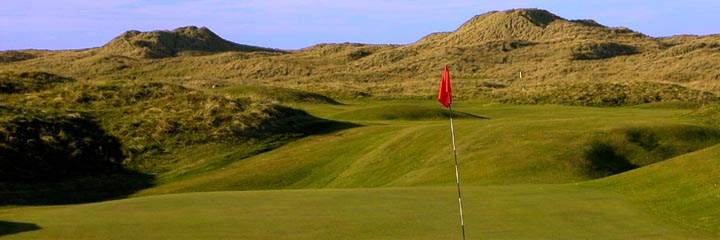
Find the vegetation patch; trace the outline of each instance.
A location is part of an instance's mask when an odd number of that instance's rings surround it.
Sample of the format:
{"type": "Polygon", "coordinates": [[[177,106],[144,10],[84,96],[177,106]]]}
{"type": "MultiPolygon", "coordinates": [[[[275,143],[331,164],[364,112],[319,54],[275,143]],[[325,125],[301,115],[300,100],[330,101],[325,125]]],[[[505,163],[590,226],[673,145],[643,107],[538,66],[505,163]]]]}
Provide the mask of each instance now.
{"type": "Polygon", "coordinates": [[[697,90],[674,84],[647,82],[610,83],[584,82],[572,84],[553,84],[541,86],[533,86],[521,91],[516,88],[505,88],[492,93],[500,102],[507,103],[532,104],[554,104],[588,106],[612,107],[662,102],[704,103],[717,101],[718,97],[713,93],[697,90]]]}
{"type": "Polygon", "coordinates": [[[592,177],[597,178],[616,174],[669,159],[684,154],[712,146],[720,142],[720,130],[711,127],[688,125],[674,125],[658,127],[629,127],[598,133],[588,139],[581,155],[572,159],[568,162],[576,169],[592,177]]]}
{"type": "Polygon", "coordinates": [[[14,94],[36,92],[49,89],[59,84],[76,81],[74,79],[60,76],[51,73],[43,72],[23,72],[19,73],[13,72],[0,72],[0,94],[14,94]]]}
{"type": "Polygon", "coordinates": [[[281,103],[315,103],[340,104],[340,103],[329,97],[320,94],[281,87],[261,86],[242,86],[220,87],[218,91],[221,92],[228,93],[234,96],[254,99],[260,101],[275,101],[281,103]]]}
{"type": "Polygon", "coordinates": [[[12,50],[8,51],[0,51],[0,63],[6,63],[20,61],[36,58],[37,57],[36,55],[26,51],[19,51],[12,50]]]}
{"type": "MultiPolygon", "coordinates": [[[[38,197],[38,202],[63,202],[72,201],[73,197],[57,199],[48,196],[58,192],[47,189],[74,189],[83,185],[81,181],[106,182],[121,179],[121,175],[128,177],[128,191],[122,191],[125,196],[135,190],[149,186],[154,178],[147,174],[162,176],[165,172],[177,176],[212,170],[238,160],[276,147],[306,135],[326,132],[355,125],[314,118],[305,112],[275,104],[263,99],[230,97],[187,88],[170,83],[114,81],[104,83],[72,84],[22,96],[8,97],[2,109],[3,113],[0,128],[1,169],[0,190],[5,189],[7,194],[28,191],[12,199],[16,203],[24,203],[33,196],[38,197]],[[203,150],[203,146],[221,146],[234,155],[229,158],[217,158],[211,161],[208,156],[190,159],[179,156],[187,153],[186,149],[203,150]]],[[[107,192],[90,186],[91,191],[107,192]]],[[[78,192],[87,195],[81,188],[78,192]]]]}
{"type": "Polygon", "coordinates": [[[149,175],[125,169],[122,165],[125,156],[119,139],[108,134],[94,117],[88,114],[68,111],[45,111],[7,107],[0,107],[0,173],[0,205],[24,205],[65,204],[122,198],[140,189],[150,187],[154,178],[149,175]]]}
{"type": "Polygon", "coordinates": [[[571,58],[573,60],[594,60],[605,59],[619,56],[628,55],[639,53],[638,48],[628,45],[610,42],[591,42],[589,43],[583,43],[575,45],[572,49],[571,58]]]}
{"type": "Polygon", "coordinates": [[[119,140],[107,134],[93,117],[86,114],[67,112],[55,112],[24,110],[9,108],[0,108],[4,117],[0,118],[0,182],[30,182],[51,181],[71,177],[110,172],[119,169],[124,157],[119,140]]]}
{"type": "Polygon", "coordinates": [[[240,51],[244,52],[265,51],[278,51],[271,49],[238,44],[225,40],[221,38],[207,28],[203,27],[199,28],[191,26],[174,29],[173,31],[157,31],[149,32],[129,31],[116,38],[101,48],[101,52],[110,55],[120,55],[144,58],[161,58],[178,56],[179,54],[184,55],[204,55],[209,53],[213,53],[227,51],[240,51]]]}
{"type": "Polygon", "coordinates": [[[705,104],[701,106],[689,113],[685,115],[686,117],[698,119],[703,122],[715,126],[720,126],[720,103],[712,103],[710,104],[705,104]]]}
{"type": "Polygon", "coordinates": [[[232,98],[190,89],[178,85],[156,82],[133,82],[117,81],[100,84],[79,84],[68,88],[39,94],[34,98],[25,98],[18,100],[23,106],[43,108],[52,107],[61,109],[66,108],[89,112],[97,117],[110,134],[120,139],[126,156],[124,165],[145,172],[162,172],[168,170],[172,164],[172,160],[163,161],[161,156],[171,154],[176,149],[196,144],[217,143],[239,144],[256,139],[275,138],[276,134],[293,138],[307,134],[319,124],[326,123],[301,111],[262,101],[245,98],[232,98]]]}

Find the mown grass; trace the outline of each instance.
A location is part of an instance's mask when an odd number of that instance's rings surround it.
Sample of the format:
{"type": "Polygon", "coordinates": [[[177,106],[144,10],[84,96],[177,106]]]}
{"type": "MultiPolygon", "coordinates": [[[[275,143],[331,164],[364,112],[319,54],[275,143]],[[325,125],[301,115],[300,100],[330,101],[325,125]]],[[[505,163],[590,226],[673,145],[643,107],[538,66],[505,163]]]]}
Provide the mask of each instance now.
{"type": "MultiPolygon", "coordinates": [[[[439,202],[435,191],[447,196],[454,181],[446,112],[433,100],[442,64],[450,65],[454,83],[457,140],[463,183],[470,187],[469,203],[483,202],[487,208],[468,208],[473,212],[484,212],[493,219],[472,219],[484,223],[478,232],[491,238],[654,238],[673,239],[713,237],[719,223],[709,213],[716,213],[714,179],[713,149],[691,153],[717,143],[718,45],[718,36],[652,38],[625,28],[607,28],[591,20],[569,21],[542,10],[524,9],[478,15],[454,32],[433,34],[411,45],[323,44],[296,51],[278,51],[230,45],[206,29],[186,28],[171,32],[129,32],[117,39],[138,37],[125,47],[115,41],[102,48],[67,51],[12,51],[0,53],[0,96],[5,107],[41,113],[27,119],[42,118],[46,114],[87,116],[99,129],[122,142],[123,166],[142,172],[141,182],[121,194],[90,199],[96,200],[121,197],[148,186],[148,172],[162,185],[142,191],[135,196],[202,191],[289,189],[337,189],[319,190],[182,194],[64,207],[2,209],[10,221],[0,221],[1,234],[26,231],[30,238],[98,235],[111,230],[108,238],[182,238],[179,233],[202,238],[212,236],[263,238],[273,233],[303,239],[338,234],[369,238],[434,238],[458,237],[456,231],[437,233],[438,226],[444,229],[450,215],[415,215],[423,210],[449,212],[450,204],[439,207],[416,200],[439,202]],[[260,212],[286,216],[280,225],[271,225],[260,212]],[[521,106],[495,102],[617,107],[521,106]],[[615,174],[619,175],[579,186],[546,184],[578,183],[615,174]],[[118,218],[118,214],[130,212],[139,225],[118,218]],[[400,225],[401,220],[416,219],[407,228],[380,228],[400,225]],[[55,219],[69,219],[84,223],[75,228],[55,219]],[[342,104],[316,93],[348,99],[342,104]],[[292,105],[327,121],[278,104],[292,105]],[[356,101],[365,98],[404,101],[356,101]],[[306,205],[292,205],[305,198],[311,201],[306,205]],[[676,184],[682,188],[660,188],[665,184],[676,184]],[[240,198],[240,202],[211,205],[240,198]],[[230,216],[211,213],[238,213],[247,213],[230,216]],[[334,229],[310,230],[329,225],[334,229]],[[349,205],[363,207],[343,211],[349,205]],[[636,108],[623,106],[650,103],[636,108]],[[196,206],[181,199],[196,200],[196,206]],[[167,36],[182,34],[180,40],[167,36]],[[181,205],[186,212],[173,211],[181,205]]],[[[114,186],[112,176],[105,179],[77,178],[58,184],[25,185],[27,191],[3,191],[13,199],[41,198],[33,203],[66,203],[41,194],[48,189],[72,192],[65,201],[91,193],[104,193],[97,185],[114,186]]],[[[66,132],[31,125],[28,129],[50,129],[37,139],[71,150],[86,141],[65,140],[66,132]]],[[[3,129],[10,129],[16,115],[2,116],[3,129]]],[[[3,131],[3,139],[16,139],[16,131],[3,131]]]]}
{"type": "Polygon", "coordinates": [[[720,210],[717,203],[720,199],[720,170],[717,166],[720,160],[720,144],[712,147],[688,154],[635,170],[596,181],[582,184],[590,187],[609,190],[629,196],[635,201],[643,205],[652,212],[668,219],[674,223],[693,229],[718,233],[720,229],[720,210]]]}
{"type": "MultiPolygon", "coordinates": [[[[682,116],[690,111],[686,109],[598,108],[555,106],[498,105],[481,102],[462,102],[453,108],[458,112],[485,118],[457,118],[455,124],[459,159],[465,182],[472,185],[580,182],[633,169],[710,146],[720,141],[717,131],[713,128],[694,123],[682,116]],[[630,167],[614,171],[605,165],[620,160],[626,161],[630,167]],[[608,158],[595,147],[599,142],[618,158],[608,158]]],[[[349,188],[448,185],[453,183],[452,175],[449,125],[448,119],[437,118],[434,111],[428,111],[421,117],[381,118],[385,114],[402,114],[401,109],[408,105],[415,105],[418,109],[433,108],[445,110],[435,102],[416,102],[350,101],[342,105],[300,104],[296,106],[322,118],[356,123],[362,126],[333,133],[305,138],[274,150],[232,163],[219,170],[182,181],[171,183],[141,192],[147,194],[211,190],[284,189],[309,188],[349,188]]]]}
{"type": "MultiPolygon", "coordinates": [[[[454,187],[448,120],[435,118],[432,111],[426,117],[393,119],[373,118],[355,119],[355,112],[395,110],[406,104],[444,109],[435,102],[405,101],[344,101],[343,105],[296,103],[297,107],[317,116],[338,121],[349,121],[362,126],[304,138],[260,154],[228,151],[224,145],[197,146],[183,151],[184,161],[205,160],[201,165],[227,161],[219,167],[169,173],[160,186],[147,189],[126,200],[67,206],[3,208],[0,217],[11,223],[36,225],[40,228],[2,237],[23,239],[84,238],[175,238],[312,239],[323,238],[368,239],[431,239],[460,237],[454,187]],[[228,191],[226,190],[279,189],[268,191],[228,191]],[[151,195],[180,192],[184,194],[151,195]]],[[[584,181],[598,177],[568,162],[568,156],[583,157],[593,140],[604,139],[614,143],[636,143],[635,150],[650,147],[711,144],[713,130],[688,117],[693,110],[681,107],[590,108],[586,107],[506,105],[483,102],[456,102],[454,110],[487,118],[460,118],[455,121],[467,229],[469,238],[514,239],[540,238],[557,239],[716,239],[718,223],[711,215],[718,210],[712,197],[716,192],[713,184],[715,152],[706,150],[632,170],[617,176],[590,182],[584,181]]]]}
{"type": "MultiPolygon", "coordinates": [[[[9,239],[53,239],[71,237],[75,239],[156,239],[160,238],[187,239],[229,238],[244,239],[445,239],[461,238],[455,191],[453,187],[404,188],[256,191],[173,194],[73,206],[29,207],[1,210],[0,218],[17,223],[35,224],[40,228],[2,237],[9,239]]],[[[521,185],[501,187],[469,187],[464,189],[464,211],[468,239],[710,239],[718,236],[714,233],[695,232],[669,224],[661,218],[643,211],[633,202],[622,195],[568,185],[521,185]]]]}

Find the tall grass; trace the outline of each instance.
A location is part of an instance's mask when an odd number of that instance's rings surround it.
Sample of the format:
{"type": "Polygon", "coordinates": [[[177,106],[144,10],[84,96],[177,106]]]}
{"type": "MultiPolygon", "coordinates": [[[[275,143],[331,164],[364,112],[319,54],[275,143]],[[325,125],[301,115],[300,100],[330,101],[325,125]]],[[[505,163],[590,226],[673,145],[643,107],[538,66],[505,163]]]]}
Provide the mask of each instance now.
{"type": "Polygon", "coordinates": [[[542,10],[532,9],[520,9],[483,14],[473,18],[453,32],[434,34],[409,45],[321,44],[295,51],[254,50],[229,48],[219,42],[213,45],[211,39],[221,39],[207,30],[184,28],[175,31],[127,32],[102,48],[48,53],[21,51],[38,57],[0,64],[1,71],[44,71],[81,80],[103,81],[108,80],[137,80],[170,82],[194,88],[207,88],[214,86],[263,85],[303,90],[338,98],[419,99],[431,97],[443,65],[448,64],[457,85],[455,94],[461,98],[495,98],[517,100],[524,103],[541,102],[587,105],[629,105],[648,102],[680,100],[700,101],[715,101],[720,77],[718,56],[719,36],[652,38],[625,28],[609,28],[588,20],[571,21],[542,10]],[[149,59],[144,56],[145,52],[164,57],[149,59]],[[170,41],[166,39],[173,34],[184,37],[170,41]],[[180,54],[189,49],[199,54],[180,54]],[[506,91],[497,86],[508,87],[514,91],[506,91]],[[168,42],[179,41],[174,48],[168,42]],[[587,90],[596,95],[580,94],[587,90]]]}

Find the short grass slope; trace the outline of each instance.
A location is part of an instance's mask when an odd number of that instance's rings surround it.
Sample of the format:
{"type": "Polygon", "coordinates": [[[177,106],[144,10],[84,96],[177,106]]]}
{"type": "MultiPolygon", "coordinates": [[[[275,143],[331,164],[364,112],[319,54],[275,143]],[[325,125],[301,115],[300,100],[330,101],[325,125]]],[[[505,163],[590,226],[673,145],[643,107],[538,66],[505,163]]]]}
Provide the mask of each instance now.
{"type": "MultiPolygon", "coordinates": [[[[451,187],[410,188],[256,191],[173,194],[71,206],[29,207],[0,210],[0,229],[15,229],[1,236],[6,239],[213,239],[459,239],[461,236],[455,188],[451,187]]],[[[464,209],[467,239],[713,239],[718,237],[716,232],[697,232],[670,224],[658,216],[642,211],[633,201],[619,194],[568,185],[523,185],[499,187],[470,187],[464,189],[464,209]]]]}
{"type": "MultiPolygon", "coordinates": [[[[84,177],[91,176],[117,178],[114,174],[130,171],[141,175],[142,182],[134,190],[151,185],[153,177],[162,182],[214,169],[233,161],[275,148],[291,141],[305,136],[354,126],[313,117],[303,111],[280,105],[261,96],[256,98],[231,96],[191,89],[171,83],[122,81],[102,82],[81,82],[41,72],[5,74],[0,83],[14,83],[2,96],[4,101],[0,105],[0,163],[2,167],[0,181],[0,194],[4,196],[0,204],[29,204],[68,203],[79,200],[74,197],[70,202],[61,198],[70,194],[56,194],[59,189],[89,196],[97,192],[113,192],[89,187],[104,179],[88,179],[84,177]],[[70,185],[58,187],[65,179],[70,185]],[[206,153],[199,156],[193,152],[206,153]]],[[[295,90],[284,95],[289,98],[303,94],[312,95],[295,90]]],[[[130,177],[122,184],[136,182],[130,177]]],[[[113,188],[118,185],[110,184],[106,188],[113,188]]]]}
{"type": "Polygon", "coordinates": [[[632,171],[585,184],[590,187],[605,189],[628,195],[636,201],[644,205],[654,213],[666,216],[675,222],[688,227],[716,233],[720,231],[720,209],[717,204],[720,199],[720,155],[720,144],[712,147],[688,154],[632,171]]]}
{"type": "MultiPolygon", "coordinates": [[[[638,168],[720,143],[720,132],[712,127],[695,123],[683,117],[691,110],[682,109],[614,108],[608,109],[583,107],[547,106],[485,105],[481,102],[465,102],[453,107],[459,113],[482,117],[459,118],[455,120],[456,139],[461,172],[465,184],[477,185],[547,183],[569,183],[604,177],[638,168]]],[[[170,183],[143,191],[140,195],[177,192],[266,189],[399,187],[407,186],[450,185],[454,183],[449,120],[434,116],[435,111],[428,111],[419,118],[411,118],[403,114],[404,109],[445,109],[435,102],[418,102],[402,104],[383,102],[352,102],[342,105],[299,105],[306,111],[327,119],[352,122],[362,126],[329,134],[308,137],[271,151],[253,156],[230,164],[219,170],[198,175],[194,178],[170,183]],[[406,116],[402,118],[382,117],[387,115],[406,116]]]]}
{"type": "MultiPolygon", "coordinates": [[[[450,115],[449,111],[443,108],[432,107],[407,104],[385,104],[385,105],[354,110],[348,112],[344,112],[334,116],[334,117],[342,119],[367,120],[430,120],[449,119],[450,115]]],[[[461,119],[462,118],[482,118],[482,117],[462,112],[454,112],[453,118],[461,119]]]]}

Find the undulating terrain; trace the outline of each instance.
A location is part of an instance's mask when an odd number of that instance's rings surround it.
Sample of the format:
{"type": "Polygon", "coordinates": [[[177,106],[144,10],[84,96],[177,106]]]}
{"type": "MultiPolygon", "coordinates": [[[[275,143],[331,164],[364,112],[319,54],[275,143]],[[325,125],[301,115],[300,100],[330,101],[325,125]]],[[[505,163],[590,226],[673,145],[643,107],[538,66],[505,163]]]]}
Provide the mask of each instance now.
{"type": "Polygon", "coordinates": [[[341,238],[346,239],[434,239],[457,238],[455,181],[447,110],[435,101],[442,66],[448,65],[452,76],[454,117],[462,184],[466,188],[469,236],[497,239],[715,239],[720,231],[720,149],[720,35],[653,38],[626,28],[607,27],[592,20],[569,20],[540,9],[518,9],[477,15],[452,32],[433,33],[409,45],[321,44],[293,51],[245,45],[225,40],[207,28],[193,26],[149,32],[127,31],[100,47],[75,50],[16,50],[0,52],[0,236],[22,239],[56,239],[219,238],[267,239],[270,235],[291,239],[341,238]]]}

